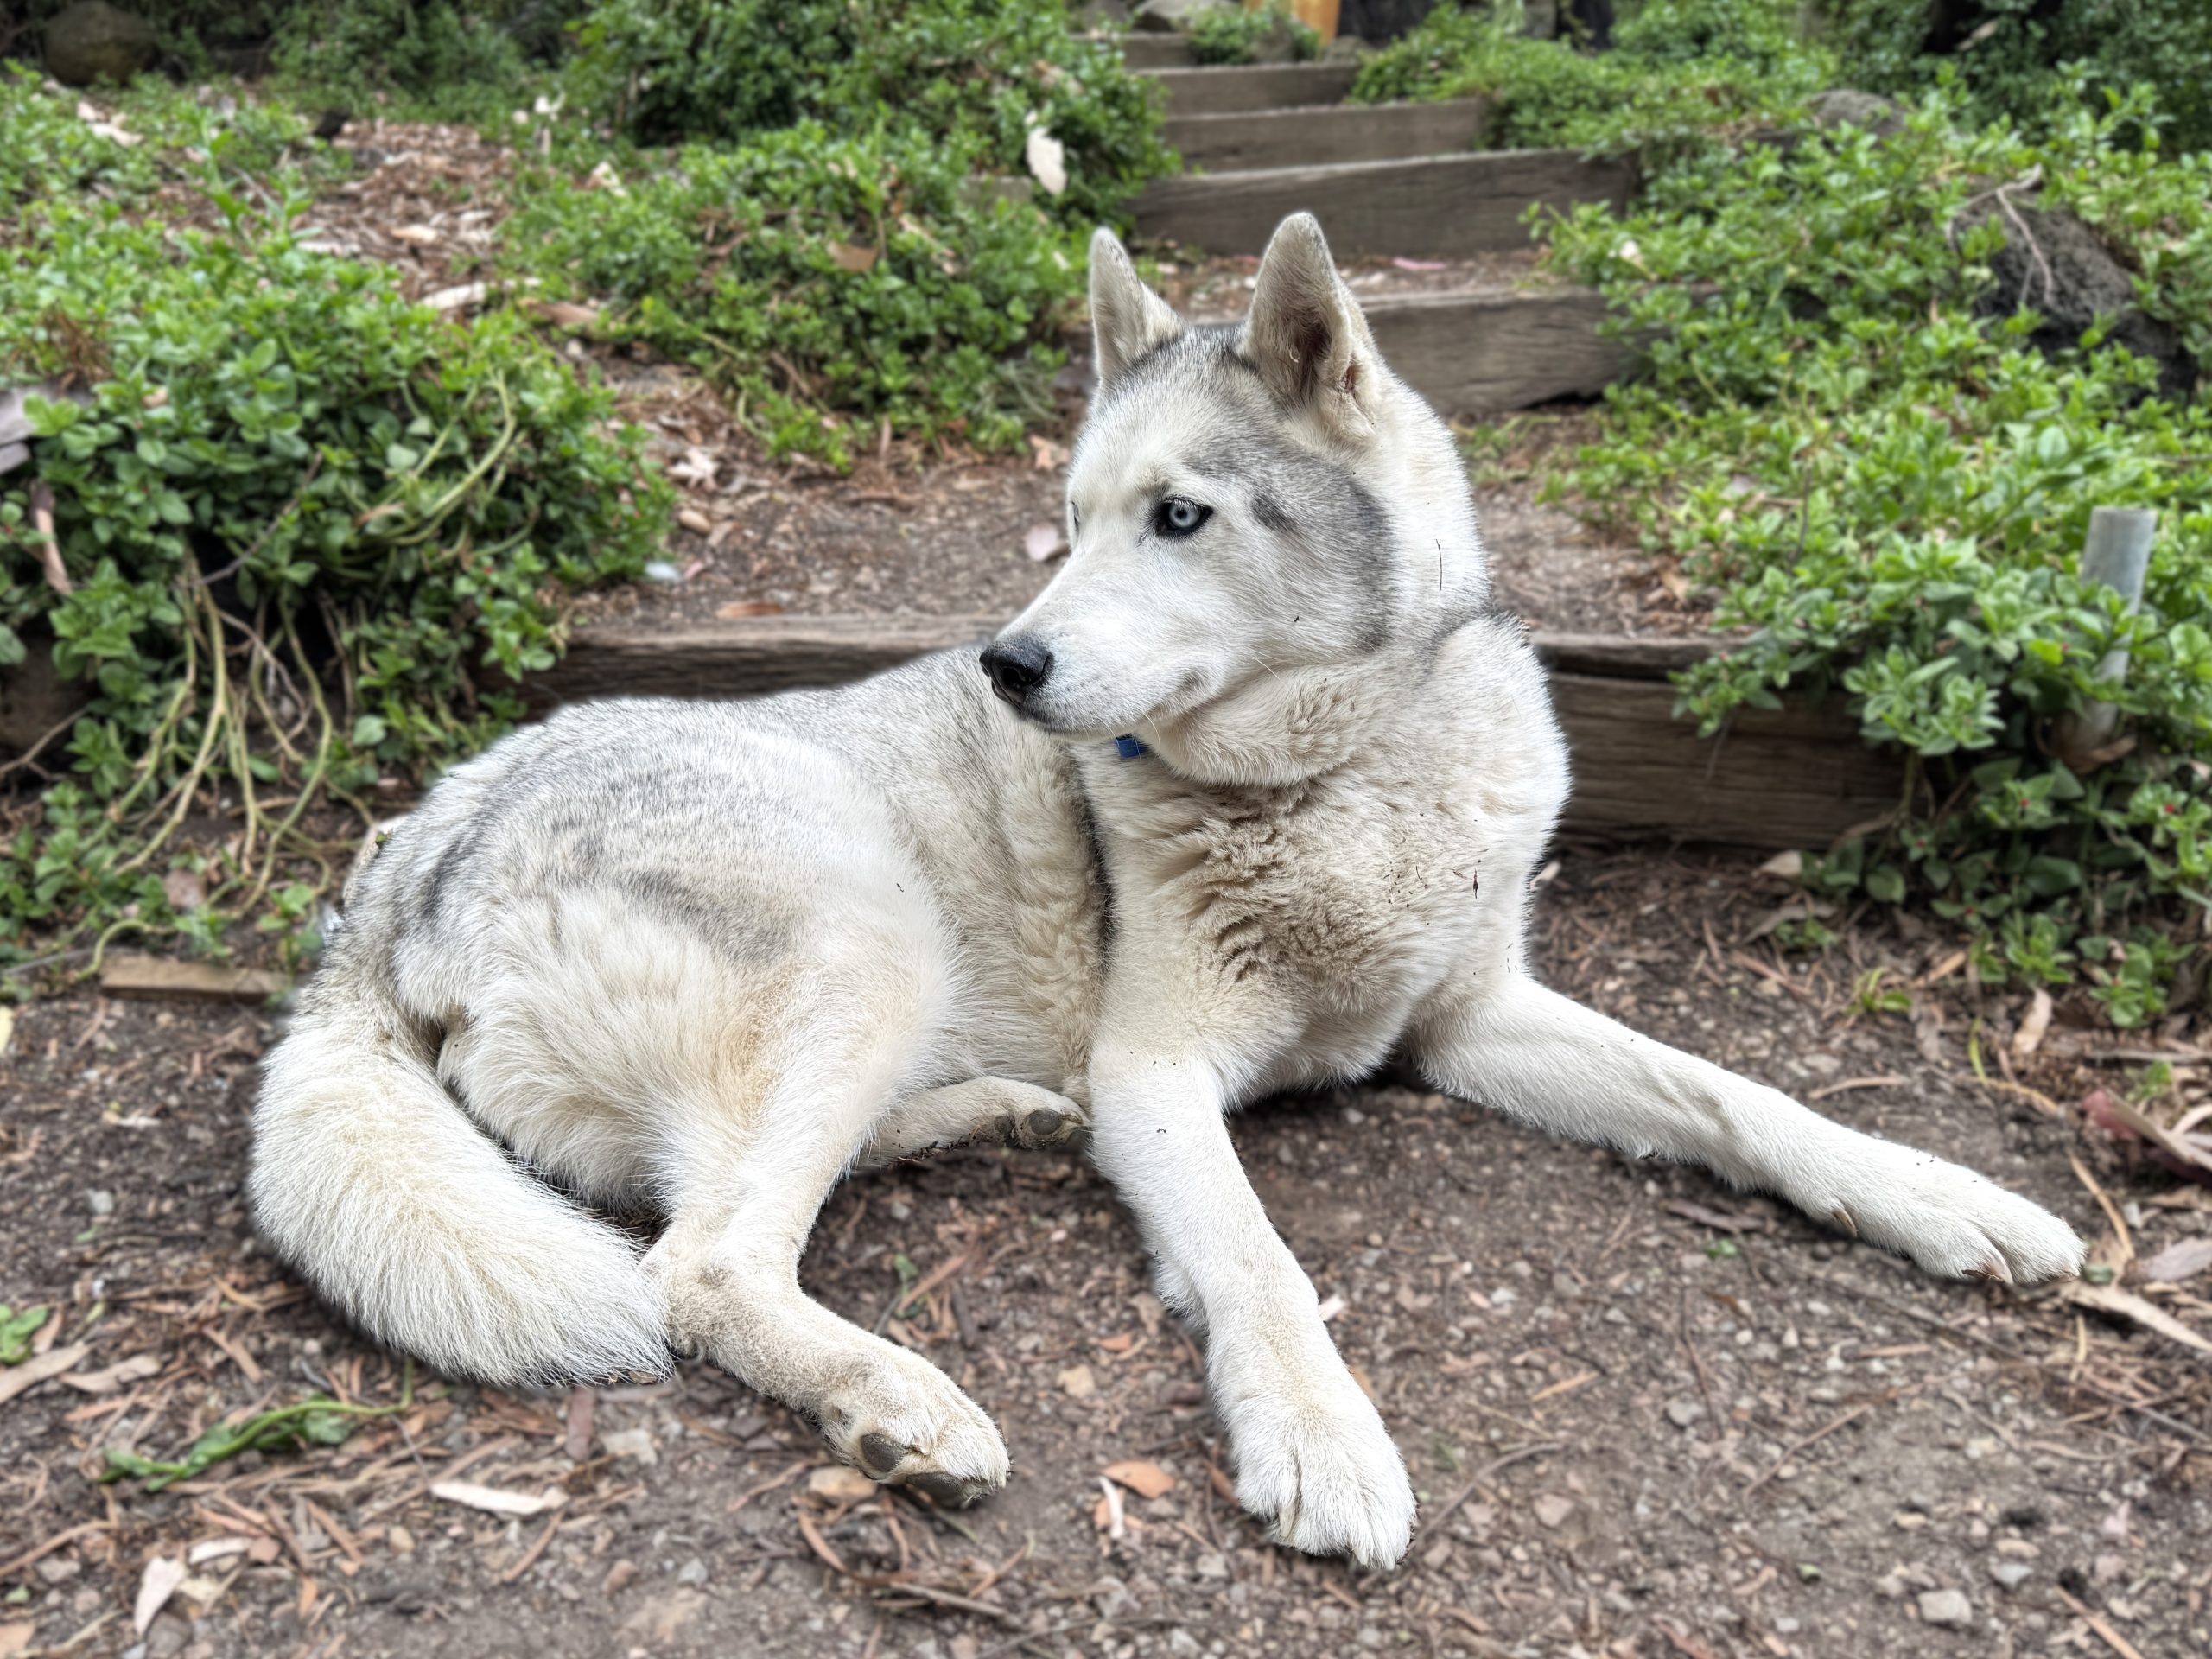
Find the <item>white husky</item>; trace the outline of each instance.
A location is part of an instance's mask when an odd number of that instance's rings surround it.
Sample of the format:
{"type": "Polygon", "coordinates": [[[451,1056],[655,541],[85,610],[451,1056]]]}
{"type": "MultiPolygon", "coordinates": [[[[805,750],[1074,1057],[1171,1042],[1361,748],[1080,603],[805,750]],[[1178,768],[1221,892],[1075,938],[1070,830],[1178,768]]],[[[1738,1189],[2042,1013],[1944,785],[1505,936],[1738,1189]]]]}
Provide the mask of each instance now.
{"type": "Polygon", "coordinates": [[[1567,788],[1567,758],[1522,628],[1493,609],[1473,508],[1449,431],[1386,367],[1310,216],[1278,230],[1242,325],[1186,327],[1102,231],[1091,248],[1098,397],[1070,471],[1068,567],[983,655],[938,654],[849,688],[740,704],[633,700],[577,708],[512,736],[442,782],[352,885],[346,921],[264,1072],[251,1191],[270,1240],[368,1331],[450,1371],[511,1382],[664,1368],[671,1351],[698,1353],[815,1419],[834,1447],[873,1476],[962,1503],[1004,1482],[1007,1454],[990,1419],[925,1360],[838,1319],[801,1293],[796,1266],[823,1196],[854,1164],[984,1133],[1033,1143],[1088,1125],[1091,1154],[1143,1229],[1163,1295],[1204,1333],[1213,1402],[1232,1439],[1241,1501],[1293,1546],[1388,1565],[1407,1549],[1415,1503],[1392,1438],[1334,1350],[1309,1281],[1265,1216],[1233,1153],[1224,1113],[1274,1090],[1362,1074],[1400,1046],[1438,1086],[1563,1135],[1705,1165],[1945,1274],[2031,1281],[2075,1269],[2081,1246],[2063,1222],[1963,1167],[1834,1125],[1779,1093],[1643,1037],[1537,984],[1524,963],[1529,886],[1567,788]],[[649,1252],[583,1207],[644,1201],[669,1218],[649,1252]]]}

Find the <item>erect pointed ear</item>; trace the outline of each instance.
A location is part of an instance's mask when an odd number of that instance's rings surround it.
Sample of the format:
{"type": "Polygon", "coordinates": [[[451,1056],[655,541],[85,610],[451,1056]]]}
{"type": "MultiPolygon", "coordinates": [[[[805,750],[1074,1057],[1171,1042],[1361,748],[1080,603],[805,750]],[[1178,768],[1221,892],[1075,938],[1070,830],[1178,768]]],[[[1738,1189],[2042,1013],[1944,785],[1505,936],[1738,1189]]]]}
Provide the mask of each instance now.
{"type": "Polygon", "coordinates": [[[1111,232],[1101,226],[1094,234],[1090,249],[1090,305],[1093,326],[1096,365],[1101,386],[1110,386],[1133,364],[1183,330],[1183,321],[1170,306],[1142,282],[1122,245],[1111,232]]]}
{"type": "Polygon", "coordinates": [[[1242,342],[1245,354],[1280,399],[1294,408],[1312,407],[1345,438],[1362,438],[1372,430],[1380,364],[1370,332],[1355,298],[1339,278],[1318,222],[1309,213],[1290,215],[1278,226],[1262,260],[1242,342]]]}

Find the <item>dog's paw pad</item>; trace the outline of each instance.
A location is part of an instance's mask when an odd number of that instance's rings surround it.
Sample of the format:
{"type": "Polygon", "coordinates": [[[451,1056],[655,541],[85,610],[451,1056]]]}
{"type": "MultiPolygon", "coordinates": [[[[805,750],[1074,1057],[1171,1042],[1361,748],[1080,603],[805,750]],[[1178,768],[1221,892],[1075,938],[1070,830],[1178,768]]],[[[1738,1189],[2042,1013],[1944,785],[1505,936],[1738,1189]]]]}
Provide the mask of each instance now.
{"type": "Polygon", "coordinates": [[[975,1478],[964,1479],[938,1471],[925,1471],[911,1478],[904,1484],[926,1496],[940,1509],[961,1509],[969,1507],[992,1490],[988,1482],[975,1478]]]}

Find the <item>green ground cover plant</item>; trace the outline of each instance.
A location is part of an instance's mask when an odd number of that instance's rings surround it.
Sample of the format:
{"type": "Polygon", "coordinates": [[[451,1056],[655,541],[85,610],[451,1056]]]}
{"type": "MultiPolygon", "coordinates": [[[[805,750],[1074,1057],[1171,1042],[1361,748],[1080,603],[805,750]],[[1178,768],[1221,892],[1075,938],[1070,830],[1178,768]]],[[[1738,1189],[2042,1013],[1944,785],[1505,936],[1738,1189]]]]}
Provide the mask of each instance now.
{"type": "Polygon", "coordinates": [[[2212,169],[2204,156],[2165,156],[2147,92],[2092,113],[2074,101],[2036,143],[1931,96],[1887,139],[1851,128],[1800,133],[1793,143],[1700,150],[1658,172],[1630,213],[1586,207],[1552,227],[1553,260],[1565,274],[1605,286],[1624,330],[1649,340],[1649,375],[1609,392],[1604,435],[1555,482],[1593,514],[1628,524],[1719,593],[1718,623],[1753,632],[1681,679],[1681,706],[1708,734],[1786,690],[1843,696],[1871,741],[1904,754],[1906,785],[1886,820],[1807,862],[1815,888],[1931,908],[1965,931],[1985,982],[2087,983],[2113,1023],[2137,1026],[2161,1014],[2177,969],[2199,946],[2212,896],[2212,414],[2203,399],[2162,399],[2152,365],[2088,332],[2079,348],[2049,355],[2029,346],[2033,315],[1991,315],[1989,260],[2011,232],[1995,194],[2078,212],[2135,270],[2140,304],[2203,353],[2212,258],[2212,169]],[[2092,507],[2153,507],[2160,521],[2144,605],[2134,612],[2075,575],[2092,507]],[[2094,702],[2119,710],[2119,734],[2094,753],[2069,749],[2066,722],[2094,702]],[[2100,671],[2113,650],[2129,653],[2122,678],[2100,671]]]}
{"type": "Polygon", "coordinates": [[[1064,359],[1056,340],[1083,266],[1081,239],[1033,206],[979,187],[969,154],[912,134],[842,137],[810,121],[730,149],[695,146],[637,160],[620,175],[552,172],[531,185],[507,232],[514,259],[549,286],[613,299],[609,328],[715,375],[736,391],[739,412],[778,454],[807,454],[842,467],[884,431],[1005,448],[1052,415],[1050,378],[1064,359]]]}
{"type": "Polygon", "coordinates": [[[1211,5],[1191,15],[1182,25],[1193,60],[1200,65],[1234,65],[1251,62],[1262,43],[1281,30],[1287,35],[1293,60],[1309,60],[1319,55],[1321,42],[1319,32],[1293,18],[1285,6],[1279,4],[1252,7],[1231,4],[1211,5]]]}
{"type": "Polygon", "coordinates": [[[2166,119],[2163,137],[2169,149],[2212,148],[2212,17],[2201,0],[1960,0],[1939,8],[1924,0],[1828,0],[1826,29],[1853,86],[1881,93],[1910,95],[1930,90],[1947,76],[1983,119],[2003,119],[2038,132],[2051,118],[2050,90],[2070,70],[2080,95],[2074,107],[2100,108],[2108,92],[2124,93],[2138,85],[2152,86],[2166,119]]]}
{"type": "Polygon", "coordinates": [[[1496,107],[1489,143],[1502,149],[1572,146],[1599,152],[1643,151],[1652,160],[1776,122],[1810,94],[1835,83],[1832,55],[1803,35],[1798,8],[1789,0],[1649,0],[1618,28],[1612,51],[1586,54],[1563,41],[1529,38],[1513,10],[1479,12],[1439,6],[1414,31],[1367,59],[1351,92],[1356,102],[1423,101],[1483,96],[1496,107]]]}
{"type": "MultiPolygon", "coordinates": [[[[0,852],[0,965],[71,954],[124,932],[177,933],[214,950],[231,919],[270,900],[281,925],[306,925],[328,867],[308,832],[317,807],[355,802],[385,775],[418,776],[474,749],[518,715],[514,681],[561,649],[568,594],[589,583],[637,575],[666,524],[667,491],[644,474],[636,435],[614,429],[609,397],[580,382],[509,312],[461,325],[404,299],[391,272],[315,251],[296,228],[310,206],[296,175],[281,168],[238,187],[215,141],[178,149],[136,146],[101,194],[67,188],[55,164],[25,176],[0,258],[0,375],[32,389],[33,459],[0,479],[0,667],[41,651],[89,701],[8,772],[36,766],[51,779],[40,799],[13,810],[0,852]],[[188,826],[220,821],[213,846],[188,826]]],[[[21,79],[0,84],[0,128],[48,134],[57,101],[21,79]]],[[[41,154],[75,154],[49,135],[41,154]]]]}
{"type": "Polygon", "coordinates": [[[810,0],[770,8],[761,0],[604,1],[582,22],[550,160],[523,171],[505,241],[506,266],[544,289],[607,302],[607,328],[707,371],[734,393],[740,415],[778,454],[808,454],[842,468],[887,435],[1004,448],[1052,414],[1050,383],[1084,278],[1083,238],[1097,221],[1119,219],[1136,187],[1172,163],[1160,140],[1157,101],[1109,44],[1076,39],[1060,7],[1027,0],[810,0]]]}

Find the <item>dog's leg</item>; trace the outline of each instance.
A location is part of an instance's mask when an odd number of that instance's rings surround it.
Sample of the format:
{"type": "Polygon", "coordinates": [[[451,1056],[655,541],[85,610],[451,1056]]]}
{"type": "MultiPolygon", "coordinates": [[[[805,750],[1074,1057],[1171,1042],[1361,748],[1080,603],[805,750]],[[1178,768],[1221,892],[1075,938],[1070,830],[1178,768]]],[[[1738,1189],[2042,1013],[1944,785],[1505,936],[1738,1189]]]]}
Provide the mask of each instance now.
{"type": "Polygon", "coordinates": [[[1240,1503],[1270,1523],[1277,1541],[1319,1554],[1349,1554],[1367,1566],[1393,1565],[1407,1549],[1414,1504],[1403,1463],[1376,1408],[1348,1372],[1321,1319],[1314,1287],[1273,1227],[1239,1164],[1223,1117],[1226,1093],[1205,1060],[1189,1052],[1147,1054],[1103,1036],[1092,1071],[1092,1157],[1135,1214],[1158,1261],[1161,1294],[1204,1329],[1211,1399],[1231,1438],[1240,1503]]]}
{"type": "Polygon", "coordinates": [[[855,1136],[829,1132],[827,1125],[849,1117],[792,1088],[762,1116],[760,1128],[736,1158],[686,1180],[668,1231],[645,1260],[666,1292],[671,1344],[718,1363],[752,1387],[813,1417],[834,1449],[878,1481],[916,1486],[943,1504],[963,1505],[1004,1484],[1008,1469],[1006,1448],[988,1416],[926,1359],[844,1320],[808,1297],[799,1286],[797,1266],[823,1199],[858,1149],[855,1136]]]}
{"type": "Polygon", "coordinates": [[[1780,1093],[1647,1038],[1517,974],[1503,974],[1494,988],[1440,1009],[1416,1024],[1414,1044],[1426,1073],[1437,1086],[1504,1111],[1554,1134],[1707,1166],[1730,1182],[1776,1193],[1847,1232],[1906,1255],[1932,1274],[2029,1283],[2076,1271],[2083,1256],[2081,1243],[2067,1224],[1968,1169],[1837,1124],[1780,1093]]]}
{"type": "Polygon", "coordinates": [[[936,1147],[982,1139],[1032,1149],[1069,1145],[1088,1127],[1089,1116],[1076,1102],[1047,1089],[1014,1079],[983,1077],[928,1090],[899,1101],[882,1116],[861,1161],[871,1167],[936,1147]]]}

